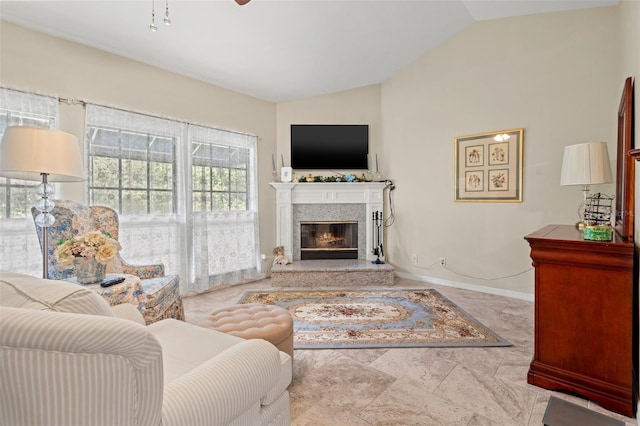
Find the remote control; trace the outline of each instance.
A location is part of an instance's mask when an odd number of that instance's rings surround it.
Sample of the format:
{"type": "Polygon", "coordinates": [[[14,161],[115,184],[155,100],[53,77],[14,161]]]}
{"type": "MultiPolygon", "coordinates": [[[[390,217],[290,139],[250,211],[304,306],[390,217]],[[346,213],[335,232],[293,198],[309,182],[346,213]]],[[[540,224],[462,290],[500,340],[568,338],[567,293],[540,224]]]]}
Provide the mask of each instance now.
{"type": "Polygon", "coordinates": [[[103,282],[101,283],[100,284],[101,287],[108,287],[116,284],[123,283],[121,282],[125,281],[125,277],[120,277],[112,279],[103,282]]]}

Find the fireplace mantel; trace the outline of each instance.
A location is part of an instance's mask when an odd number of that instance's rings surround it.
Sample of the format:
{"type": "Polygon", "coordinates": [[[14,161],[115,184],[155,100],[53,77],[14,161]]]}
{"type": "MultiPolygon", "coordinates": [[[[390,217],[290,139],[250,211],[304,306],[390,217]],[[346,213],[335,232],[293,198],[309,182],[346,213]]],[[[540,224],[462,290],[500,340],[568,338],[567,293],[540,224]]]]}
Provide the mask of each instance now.
{"type": "Polygon", "coordinates": [[[298,204],[362,204],[366,206],[366,245],[365,252],[367,260],[375,260],[376,257],[372,254],[373,244],[373,222],[372,218],[373,212],[383,211],[384,201],[384,190],[387,184],[383,182],[366,182],[312,183],[298,183],[294,182],[286,183],[272,182],[271,186],[277,191],[276,198],[277,207],[276,216],[276,241],[278,246],[284,246],[286,257],[293,259],[293,205],[298,204]]]}

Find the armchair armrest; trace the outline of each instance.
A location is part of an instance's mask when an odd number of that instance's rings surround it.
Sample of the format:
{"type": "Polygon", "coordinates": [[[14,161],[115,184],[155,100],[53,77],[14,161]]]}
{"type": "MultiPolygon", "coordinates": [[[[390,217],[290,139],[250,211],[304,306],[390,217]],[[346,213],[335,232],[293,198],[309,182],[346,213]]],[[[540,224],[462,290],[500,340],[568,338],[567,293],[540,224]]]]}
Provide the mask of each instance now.
{"type": "Polygon", "coordinates": [[[156,278],[161,277],[165,275],[164,264],[140,265],[132,265],[123,260],[122,261],[122,273],[129,274],[137,276],[141,279],[145,279],[156,278]]]}
{"type": "Polygon", "coordinates": [[[138,265],[133,265],[127,262],[118,254],[107,264],[106,271],[108,273],[125,274],[134,275],[141,279],[146,279],[162,277],[165,275],[165,269],[164,264],[138,265]]]}
{"type": "Polygon", "coordinates": [[[252,339],[235,345],[214,357],[165,386],[162,420],[163,426],[178,425],[219,425],[228,424],[254,405],[259,404],[261,399],[277,382],[281,371],[279,351],[271,344],[261,339],[252,339]]]}

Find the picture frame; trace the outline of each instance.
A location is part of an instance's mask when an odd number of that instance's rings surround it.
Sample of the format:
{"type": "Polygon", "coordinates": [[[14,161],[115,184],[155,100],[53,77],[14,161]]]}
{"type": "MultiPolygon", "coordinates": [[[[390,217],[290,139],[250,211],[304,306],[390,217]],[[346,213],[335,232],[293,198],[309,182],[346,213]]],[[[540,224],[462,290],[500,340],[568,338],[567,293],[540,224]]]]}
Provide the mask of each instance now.
{"type": "Polygon", "coordinates": [[[292,180],[292,168],[290,167],[282,167],[281,170],[281,182],[291,182],[292,180]]]}
{"type": "Polygon", "coordinates": [[[455,202],[522,202],[522,171],[523,137],[524,132],[522,128],[517,128],[457,137],[454,140],[454,198],[455,202]]]}

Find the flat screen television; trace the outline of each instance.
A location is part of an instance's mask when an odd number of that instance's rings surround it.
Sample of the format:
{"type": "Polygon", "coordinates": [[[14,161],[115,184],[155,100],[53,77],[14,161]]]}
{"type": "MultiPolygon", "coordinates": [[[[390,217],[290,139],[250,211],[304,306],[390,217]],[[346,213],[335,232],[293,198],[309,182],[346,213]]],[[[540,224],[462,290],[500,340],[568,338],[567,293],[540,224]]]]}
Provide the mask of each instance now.
{"type": "Polygon", "coordinates": [[[368,147],[369,133],[368,125],[345,125],[291,124],[291,165],[292,169],[315,170],[368,170],[368,147]]]}

